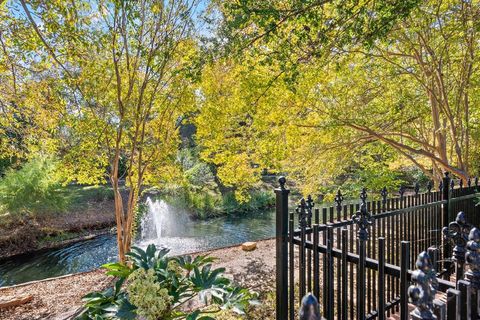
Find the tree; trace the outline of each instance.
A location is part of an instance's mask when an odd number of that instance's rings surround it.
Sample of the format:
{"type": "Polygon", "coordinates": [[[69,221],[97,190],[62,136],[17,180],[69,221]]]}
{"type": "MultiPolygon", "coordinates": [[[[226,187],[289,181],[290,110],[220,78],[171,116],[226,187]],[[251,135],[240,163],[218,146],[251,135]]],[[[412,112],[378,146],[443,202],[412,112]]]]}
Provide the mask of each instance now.
{"type": "Polygon", "coordinates": [[[206,66],[203,71],[200,87],[201,97],[198,103],[199,111],[192,120],[197,129],[196,138],[201,147],[201,156],[204,161],[215,164],[216,174],[224,186],[234,188],[236,198],[242,201],[247,200],[249,195],[248,191],[257,183],[263,169],[268,168],[276,171],[281,168],[280,161],[286,151],[283,147],[284,135],[283,128],[276,126],[283,117],[283,113],[278,112],[282,105],[286,105],[292,94],[282,82],[274,83],[275,87],[268,95],[262,96],[264,89],[263,84],[269,80],[270,74],[267,68],[251,70],[236,64],[229,58],[206,66]],[[283,99],[284,103],[277,106],[277,102],[283,99]]]}
{"type": "Polygon", "coordinates": [[[416,0],[388,1],[314,0],[265,1],[245,0],[216,1],[219,11],[223,17],[223,23],[218,34],[225,44],[227,55],[233,52],[239,53],[243,60],[247,51],[247,56],[253,64],[274,64],[278,66],[277,78],[280,74],[286,74],[285,80],[293,82],[299,74],[298,66],[318,61],[324,61],[335,55],[341,49],[352,44],[371,45],[378,39],[384,37],[397,22],[407,17],[410,13],[421,1],[416,0]]]}
{"type": "MultiPolygon", "coordinates": [[[[254,70],[268,70],[271,76],[256,84],[260,89],[257,99],[249,97],[243,100],[256,103],[263,99],[273,99],[268,103],[256,105],[284,115],[274,125],[280,127],[285,133],[284,145],[286,149],[280,170],[287,171],[313,187],[341,176],[372,146],[380,142],[398,155],[387,161],[397,161],[397,157],[408,160],[430,177],[439,182],[444,171],[450,171],[464,180],[473,174],[472,162],[477,161],[478,145],[473,137],[478,134],[478,108],[471,108],[472,101],[478,101],[478,78],[475,71],[478,67],[477,38],[479,6],[478,2],[436,1],[426,2],[415,8],[416,3],[392,4],[380,8],[360,3],[349,21],[344,12],[332,10],[338,2],[319,3],[314,1],[301,4],[295,2],[258,4],[246,1],[240,4],[228,2],[223,11],[226,16],[228,40],[237,48],[242,48],[241,56],[254,70]],[[293,94],[288,100],[275,100],[281,87],[280,81],[285,81],[293,94]],[[370,15],[378,10],[370,24],[363,14],[370,15]],[[399,20],[387,13],[400,10],[399,20]],[[375,19],[382,16],[389,21],[375,19]],[[312,40],[314,34],[318,39],[312,40]]],[[[252,123],[262,120],[254,117],[252,123]]]]}
{"type": "Polygon", "coordinates": [[[390,105],[390,110],[401,110],[398,115],[408,117],[403,119],[391,119],[387,122],[381,121],[382,125],[366,121],[345,121],[345,125],[390,145],[419,166],[424,172],[437,180],[441,179],[443,171],[450,171],[465,180],[472,174],[471,127],[477,127],[478,111],[470,106],[472,101],[479,101],[476,92],[478,81],[475,71],[478,67],[478,37],[480,10],[480,4],[476,2],[443,1],[428,3],[419,7],[410,17],[401,23],[391,32],[386,41],[379,42],[370,50],[352,49],[363,54],[366,61],[363,67],[379,83],[379,76],[389,79],[395,78],[396,85],[390,83],[390,89],[383,85],[382,90],[392,90],[404,100],[390,105]],[[423,157],[429,159],[431,163],[427,168],[418,162],[417,157],[423,157]],[[381,75],[379,68],[385,70],[381,75]]]}
{"type": "Polygon", "coordinates": [[[144,0],[138,2],[122,1],[75,1],[71,4],[43,1],[33,1],[28,5],[21,0],[25,18],[31,25],[42,47],[42,58],[54,66],[56,80],[55,85],[59,87],[57,94],[63,105],[63,113],[57,120],[57,127],[62,134],[58,136],[56,149],[62,158],[65,174],[71,179],[80,182],[92,183],[101,181],[108,165],[110,181],[114,191],[119,259],[125,261],[125,255],[130,249],[138,199],[144,184],[162,181],[171,173],[178,142],[178,118],[193,106],[194,93],[191,84],[191,69],[196,53],[196,45],[193,39],[193,19],[197,6],[197,1],[169,1],[163,2],[144,0]],[[128,189],[122,193],[123,178],[128,189]],[[126,170],[121,171],[123,162],[126,170]]]}

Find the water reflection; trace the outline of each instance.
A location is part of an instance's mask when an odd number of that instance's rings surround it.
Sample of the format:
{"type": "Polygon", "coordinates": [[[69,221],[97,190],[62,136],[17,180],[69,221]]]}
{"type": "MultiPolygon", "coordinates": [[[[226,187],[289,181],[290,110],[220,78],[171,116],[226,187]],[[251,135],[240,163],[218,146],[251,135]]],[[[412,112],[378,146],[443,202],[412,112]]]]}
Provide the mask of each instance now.
{"type": "MultiPolygon", "coordinates": [[[[153,236],[153,229],[150,235],[141,232],[136,245],[144,247],[151,243],[170,248],[173,255],[182,254],[212,249],[241,243],[247,241],[253,241],[273,237],[275,232],[275,216],[272,210],[241,216],[232,216],[217,218],[206,221],[195,221],[190,219],[186,211],[162,205],[165,216],[161,221],[161,230],[157,231],[155,226],[155,233],[161,234],[161,237],[153,236]]],[[[60,249],[56,249],[15,258],[0,263],[0,286],[10,285],[72,273],[92,270],[107,262],[115,261],[117,253],[115,235],[103,235],[90,240],[79,242],[60,249]]],[[[148,222],[145,226],[152,226],[148,222]]]]}

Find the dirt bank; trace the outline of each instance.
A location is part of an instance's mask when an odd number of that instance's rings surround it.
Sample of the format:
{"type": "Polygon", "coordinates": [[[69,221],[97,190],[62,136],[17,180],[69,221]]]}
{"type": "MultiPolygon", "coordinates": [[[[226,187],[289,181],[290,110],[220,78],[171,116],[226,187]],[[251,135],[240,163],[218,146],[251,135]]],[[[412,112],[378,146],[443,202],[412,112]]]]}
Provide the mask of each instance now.
{"type": "Polygon", "coordinates": [[[114,204],[113,200],[105,200],[103,201],[86,203],[80,208],[75,208],[67,213],[44,215],[40,215],[36,217],[25,217],[22,219],[8,219],[8,217],[1,217],[0,219],[4,218],[0,227],[0,259],[19,254],[26,253],[41,249],[64,245],[66,241],[72,240],[95,234],[115,226],[114,209],[114,204]]]}
{"type": "MultiPolygon", "coordinates": [[[[33,300],[25,305],[4,310],[0,310],[0,319],[5,320],[67,319],[77,310],[81,307],[81,297],[89,292],[103,289],[111,283],[111,278],[104,275],[100,269],[95,271],[25,284],[7,288],[0,288],[0,296],[17,296],[27,294],[33,295],[33,300]]],[[[238,284],[256,291],[266,293],[274,290],[275,268],[275,240],[265,240],[258,242],[258,247],[255,251],[245,252],[238,247],[224,248],[203,253],[219,258],[215,263],[216,267],[226,267],[226,276],[232,279],[238,284]]]]}

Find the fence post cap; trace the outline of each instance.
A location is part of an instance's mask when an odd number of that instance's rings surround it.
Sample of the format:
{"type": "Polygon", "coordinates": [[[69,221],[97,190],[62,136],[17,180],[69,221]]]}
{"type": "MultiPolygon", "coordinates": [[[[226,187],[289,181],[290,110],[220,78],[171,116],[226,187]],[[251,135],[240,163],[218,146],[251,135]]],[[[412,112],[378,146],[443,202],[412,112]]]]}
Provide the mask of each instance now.
{"type": "Polygon", "coordinates": [[[412,280],[413,284],[408,288],[408,293],[409,301],[417,307],[410,313],[413,319],[436,319],[433,313],[433,301],[435,297],[438,282],[430,257],[426,251],[424,251],[418,255],[416,263],[417,270],[413,271],[412,276],[412,280]]]}
{"type": "Polygon", "coordinates": [[[466,224],[466,220],[465,215],[463,211],[459,211],[456,217],[456,222],[462,224],[466,224]]]}
{"type": "Polygon", "coordinates": [[[303,297],[301,303],[301,307],[299,313],[299,319],[302,320],[319,320],[321,319],[320,315],[318,299],[311,293],[309,293],[303,297]]]}
{"type": "Polygon", "coordinates": [[[465,278],[470,281],[472,288],[476,289],[480,289],[480,230],[477,228],[473,228],[470,232],[469,236],[469,240],[467,244],[467,252],[465,258],[469,266],[469,270],[465,274],[465,278]]]}
{"type": "Polygon", "coordinates": [[[280,188],[283,189],[285,189],[286,179],[284,176],[280,176],[278,179],[279,185],[280,183],[280,188]]]}
{"type": "Polygon", "coordinates": [[[475,228],[472,228],[469,234],[468,238],[469,240],[478,242],[480,239],[480,230],[478,228],[474,227],[475,228]]]}
{"type": "Polygon", "coordinates": [[[424,272],[428,272],[429,271],[433,268],[429,254],[425,251],[423,251],[417,256],[416,265],[418,269],[424,272]]]}

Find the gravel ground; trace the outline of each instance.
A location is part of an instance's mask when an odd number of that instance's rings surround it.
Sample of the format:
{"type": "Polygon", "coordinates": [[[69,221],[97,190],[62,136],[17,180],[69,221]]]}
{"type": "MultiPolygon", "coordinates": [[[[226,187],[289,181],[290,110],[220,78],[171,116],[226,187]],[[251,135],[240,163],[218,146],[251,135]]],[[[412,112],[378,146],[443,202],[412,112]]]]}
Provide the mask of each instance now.
{"type": "Polygon", "coordinates": [[[69,319],[71,314],[75,312],[81,304],[81,297],[91,291],[104,289],[110,282],[109,277],[105,276],[103,271],[99,270],[90,272],[77,274],[35,282],[25,284],[12,287],[0,288],[0,297],[8,297],[26,295],[33,295],[33,300],[26,304],[12,308],[6,309],[0,309],[0,319],[5,320],[11,320],[62,319],[69,319]]]}
{"type": "MultiPolygon", "coordinates": [[[[5,320],[70,319],[73,313],[81,307],[81,297],[89,292],[105,289],[111,282],[112,278],[105,276],[102,270],[95,271],[45,280],[13,287],[0,288],[0,297],[6,297],[28,295],[32,295],[34,300],[24,305],[4,310],[0,309],[0,319],[5,320]]],[[[258,242],[256,250],[249,252],[243,252],[239,246],[224,248],[203,253],[219,258],[214,267],[226,267],[226,276],[232,279],[239,285],[250,288],[258,292],[267,292],[274,289],[275,271],[275,241],[271,239],[258,242]]]]}

